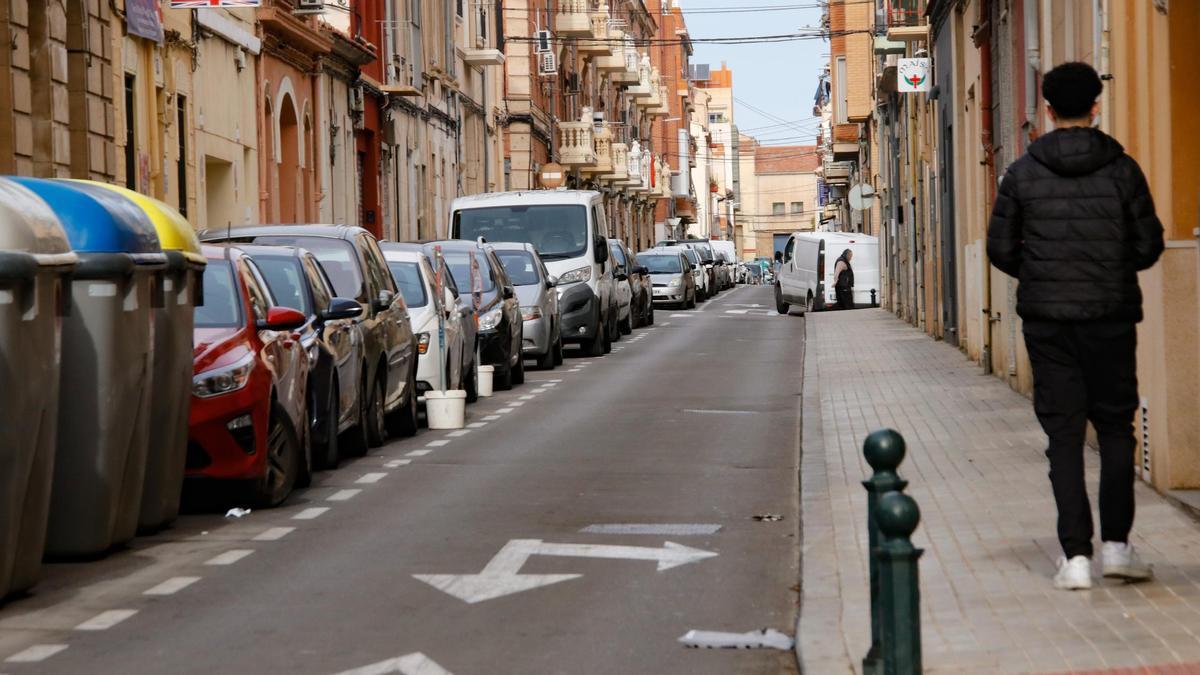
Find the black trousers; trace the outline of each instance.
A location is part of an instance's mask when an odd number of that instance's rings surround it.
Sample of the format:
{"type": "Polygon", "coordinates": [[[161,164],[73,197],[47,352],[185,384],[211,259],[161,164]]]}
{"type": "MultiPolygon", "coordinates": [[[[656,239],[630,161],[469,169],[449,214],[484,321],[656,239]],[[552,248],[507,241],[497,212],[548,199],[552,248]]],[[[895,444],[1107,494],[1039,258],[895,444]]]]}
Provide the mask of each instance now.
{"type": "Polygon", "coordinates": [[[851,288],[835,287],[835,293],[838,309],[854,309],[853,294],[851,288]]]}
{"type": "Polygon", "coordinates": [[[1088,420],[1096,428],[1101,458],[1099,502],[1102,541],[1126,542],[1134,519],[1135,441],[1133,423],[1139,400],[1136,376],[1136,325],[1132,323],[1026,321],[1023,329],[1035,380],[1034,409],[1050,443],[1046,452],[1050,466],[1050,478],[1058,511],[1057,533],[1065,555],[1069,558],[1077,555],[1092,556],[1093,521],[1085,485],[1083,451],[1088,420]]]}

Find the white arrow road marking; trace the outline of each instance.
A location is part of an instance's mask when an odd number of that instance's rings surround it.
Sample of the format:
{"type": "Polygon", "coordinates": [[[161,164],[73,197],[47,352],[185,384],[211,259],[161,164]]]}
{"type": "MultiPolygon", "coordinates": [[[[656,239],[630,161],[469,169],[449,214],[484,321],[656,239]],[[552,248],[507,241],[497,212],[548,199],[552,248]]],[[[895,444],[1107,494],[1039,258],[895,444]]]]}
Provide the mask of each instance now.
{"type": "Polygon", "coordinates": [[[523,575],[518,572],[530,556],[535,555],[656,561],[658,572],[719,555],[715,553],[666,541],[662,548],[608,545],[546,543],[540,540],[510,540],[479,574],[457,575],[413,575],[418,579],[446,593],[472,604],[581,577],[581,574],[553,574],[523,575]]]}
{"type": "Polygon", "coordinates": [[[336,675],[387,675],[398,672],[402,675],[453,675],[422,653],[413,653],[407,655],[382,661],[374,664],[344,671],[336,675]]]}

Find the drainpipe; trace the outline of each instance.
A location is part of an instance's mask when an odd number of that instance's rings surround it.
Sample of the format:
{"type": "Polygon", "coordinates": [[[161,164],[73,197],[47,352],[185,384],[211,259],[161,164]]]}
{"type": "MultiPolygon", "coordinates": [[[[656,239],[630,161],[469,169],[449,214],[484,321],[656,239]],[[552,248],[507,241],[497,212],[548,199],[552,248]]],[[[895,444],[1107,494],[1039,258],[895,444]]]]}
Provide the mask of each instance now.
{"type": "MultiPolygon", "coordinates": [[[[980,103],[981,113],[981,141],[984,158],[986,191],[985,220],[994,202],[996,188],[994,147],[992,134],[993,118],[991,28],[991,0],[982,0],[981,9],[982,20],[973,37],[976,46],[980,51],[981,85],[980,103]]],[[[981,357],[984,374],[991,374],[993,370],[993,341],[992,330],[997,319],[993,317],[991,305],[991,264],[985,260],[983,264],[983,287],[982,312],[985,316],[985,324],[981,357]]]]}

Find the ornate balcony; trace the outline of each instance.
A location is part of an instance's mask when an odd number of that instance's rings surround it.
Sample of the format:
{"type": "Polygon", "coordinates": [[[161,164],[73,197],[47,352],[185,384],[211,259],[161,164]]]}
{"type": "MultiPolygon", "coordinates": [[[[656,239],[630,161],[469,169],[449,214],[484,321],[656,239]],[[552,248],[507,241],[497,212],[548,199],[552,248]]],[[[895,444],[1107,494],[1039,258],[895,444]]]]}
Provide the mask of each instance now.
{"type": "MultiPolygon", "coordinates": [[[[649,56],[642,54],[638,69],[638,83],[626,89],[627,94],[637,99],[649,99],[652,95],[657,96],[657,86],[651,91],[651,81],[652,69],[649,56]]],[[[646,105],[640,100],[639,100],[637,105],[646,105]]]]}
{"type": "MultiPolygon", "coordinates": [[[[623,73],[626,68],[625,48],[622,46],[612,49],[610,54],[598,56],[594,61],[597,71],[604,73],[623,73]]],[[[614,28],[610,32],[610,44],[616,44],[624,41],[625,35],[623,31],[614,28]]]]}
{"type": "Polygon", "coordinates": [[[612,158],[612,133],[608,126],[595,127],[593,135],[595,162],[591,165],[582,167],[582,172],[599,176],[611,173],[613,169],[612,158]]]}
{"type": "Polygon", "coordinates": [[[666,85],[659,85],[659,105],[646,110],[651,115],[664,117],[670,115],[670,106],[668,94],[668,89],[666,85]]]}
{"type": "Polygon", "coordinates": [[[560,0],[556,16],[555,31],[559,36],[568,37],[590,37],[592,33],[592,26],[590,6],[590,0],[560,0]]]}
{"type": "Polygon", "coordinates": [[[559,124],[559,147],[560,163],[569,167],[587,167],[596,163],[596,157],[594,141],[594,129],[591,112],[586,107],[580,121],[574,122],[563,122],[559,124]]]}
{"type": "Polygon", "coordinates": [[[638,84],[639,80],[640,55],[630,38],[626,35],[625,44],[622,54],[624,61],[624,68],[619,71],[615,71],[610,77],[610,81],[614,83],[625,84],[638,84]]]}
{"type": "Polygon", "coordinates": [[[628,178],[628,171],[629,153],[628,146],[623,143],[612,143],[610,148],[611,156],[611,172],[601,175],[600,178],[611,182],[617,185],[623,184],[628,178]]]}
{"type": "Polygon", "coordinates": [[[643,183],[643,168],[642,159],[644,155],[639,140],[634,140],[628,152],[626,178],[620,183],[628,188],[630,192],[635,192],[640,189],[643,183]]]}
{"type": "Polygon", "coordinates": [[[602,3],[597,11],[590,14],[591,26],[591,39],[579,40],[578,51],[586,57],[598,57],[611,56],[614,50],[610,35],[609,26],[610,17],[607,3],[602,3]]]}

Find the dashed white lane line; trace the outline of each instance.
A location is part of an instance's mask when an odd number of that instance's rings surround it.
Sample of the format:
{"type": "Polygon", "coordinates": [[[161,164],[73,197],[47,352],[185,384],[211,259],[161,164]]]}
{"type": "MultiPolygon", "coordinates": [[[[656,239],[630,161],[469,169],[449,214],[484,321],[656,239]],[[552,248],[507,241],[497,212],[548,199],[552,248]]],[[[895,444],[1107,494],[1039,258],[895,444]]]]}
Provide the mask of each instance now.
{"type": "Polygon", "coordinates": [[[405,455],[407,456],[412,457],[422,457],[429,454],[433,451],[429,449],[413,450],[405,455]]]}
{"type": "Polygon", "coordinates": [[[531,393],[535,394],[539,394],[544,393],[548,390],[544,388],[536,388],[538,389],[533,389],[531,393]]]}
{"type": "Polygon", "coordinates": [[[449,444],[451,441],[442,439],[443,440],[434,440],[427,443],[425,447],[433,448],[437,448],[442,447],[449,444]]]}
{"type": "Polygon", "coordinates": [[[136,614],[138,610],[128,609],[118,609],[105,611],[77,625],[74,630],[83,631],[101,631],[106,630],[126,620],[136,614]]]}
{"type": "Polygon", "coordinates": [[[205,565],[216,566],[224,566],[231,565],[239,561],[252,554],[254,551],[250,549],[234,549],[223,553],[205,562],[205,565]]]}
{"type": "Polygon", "coordinates": [[[665,322],[660,325],[662,326],[668,326],[672,324],[669,322],[665,322]]]}
{"type": "Polygon", "coordinates": [[[143,592],[143,595],[160,596],[172,595],[200,580],[200,577],[190,576],[181,576],[169,579],[143,592]]]}
{"type": "Polygon", "coordinates": [[[513,412],[513,409],[510,407],[507,407],[497,410],[497,413],[502,414],[507,414],[513,412]]]}
{"type": "Polygon", "coordinates": [[[385,472],[371,472],[365,474],[355,481],[358,484],[373,484],[378,482],[389,474],[385,472]]]}
{"type": "Polygon", "coordinates": [[[309,507],[301,511],[293,516],[293,519],[302,520],[311,520],[317,518],[329,510],[329,507],[309,507]]]}
{"type": "Polygon", "coordinates": [[[30,647],[16,654],[5,659],[5,663],[36,663],[44,660],[67,649],[69,645],[61,644],[38,644],[30,647]]]}
{"type": "Polygon", "coordinates": [[[411,460],[405,459],[400,459],[396,460],[392,460],[385,463],[385,468],[397,468],[411,464],[411,460]]]}
{"type": "Polygon", "coordinates": [[[546,384],[543,386],[549,386],[552,384],[556,384],[562,382],[562,380],[560,379],[550,379],[546,380],[546,384]]]}
{"type": "Polygon", "coordinates": [[[253,538],[252,541],[275,541],[281,539],[295,530],[295,527],[274,527],[266,530],[253,538]]]}
{"type": "Polygon", "coordinates": [[[476,422],[468,424],[467,427],[473,429],[477,429],[485,427],[488,425],[488,422],[484,422],[476,422]]]}
{"type": "Polygon", "coordinates": [[[347,501],[353,498],[362,492],[362,489],[342,489],[328,496],[326,501],[347,501]]]}
{"type": "Polygon", "coordinates": [[[516,401],[514,402],[510,402],[510,406],[514,407],[518,407],[522,406],[526,403],[522,401],[516,401]]]}
{"type": "Polygon", "coordinates": [[[532,400],[537,397],[536,396],[531,394],[529,395],[523,395],[519,397],[519,400],[523,401],[527,401],[532,400]]]}
{"type": "Polygon", "coordinates": [[[464,436],[470,433],[470,429],[459,429],[461,430],[454,431],[447,434],[450,437],[456,438],[464,436]]]}
{"type": "Polygon", "coordinates": [[[482,421],[488,422],[495,421],[502,419],[502,415],[490,415],[482,418],[482,421]]]}

